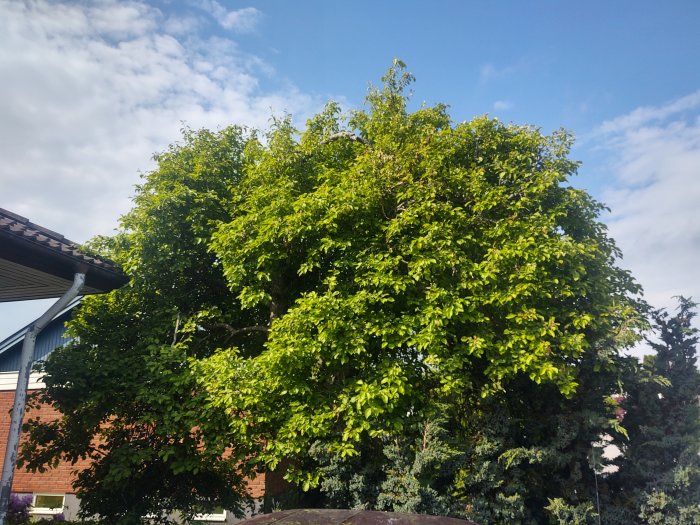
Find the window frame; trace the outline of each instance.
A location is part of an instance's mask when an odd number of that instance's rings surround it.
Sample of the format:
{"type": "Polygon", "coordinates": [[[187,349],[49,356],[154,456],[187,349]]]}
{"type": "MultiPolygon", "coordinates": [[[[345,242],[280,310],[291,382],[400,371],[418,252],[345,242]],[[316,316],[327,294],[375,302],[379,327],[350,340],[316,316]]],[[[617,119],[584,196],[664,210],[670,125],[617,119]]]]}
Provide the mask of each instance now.
{"type": "Polygon", "coordinates": [[[30,514],[48,514],[53,515],[61,513],[65,510],[65,493],[32,493],[32,505],[30,510],[30,514]],[[36,504],[37,498],[42,496],[61,497],[62,501],[60,507],[37,507],[36,504]]]}
{"type": "Polygon", "coordinates": [[[227,513],[226,509],[222,509],[222,511],[217,513],[199,514],[194,515],[193,519],[194,521],[211,522],[225,522],[227,517],[227,513]]]}

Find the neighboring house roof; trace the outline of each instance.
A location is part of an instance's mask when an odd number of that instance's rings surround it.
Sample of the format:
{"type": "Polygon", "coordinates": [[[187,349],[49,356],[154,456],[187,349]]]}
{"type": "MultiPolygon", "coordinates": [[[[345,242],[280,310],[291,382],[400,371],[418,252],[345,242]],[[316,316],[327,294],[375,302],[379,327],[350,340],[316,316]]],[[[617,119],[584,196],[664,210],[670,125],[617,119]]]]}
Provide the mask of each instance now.
{"type": "Polygon", "coordinates": [[[422,514],[372,511],[357,509],[292,509],[263,514],[238,523],[242,525],[388,525],[478,525],[472,521],[449,517],[422,514]]]}
{"type": "Polygon", "coordinates": [[[107,292],[126,283],[128,279],[112,262],[101,258],[90,256],[80,252],[79,246],[62,235],[38,225],[19,215],[0,208],[0,302],[59,297],[70,287],[75,273],[79,270],[87,271],[86,282],[83,292],[87,294],[107,292]]]}
{"type": "MultiPolygon", "coordinates": [[[[79,297],[67,305],[65,309],[57,314],[38,335],[34,351],[34,361],[43,360],[55,349],[68,343],[70,339],[66,334],[65,323],[71,318],[73,311],[83,299],[79,297]]],[[[20,356],[23,340],[31,324],[29,324],[0,342],[0,372],[17,372],[20,367],[20,356]]]]}

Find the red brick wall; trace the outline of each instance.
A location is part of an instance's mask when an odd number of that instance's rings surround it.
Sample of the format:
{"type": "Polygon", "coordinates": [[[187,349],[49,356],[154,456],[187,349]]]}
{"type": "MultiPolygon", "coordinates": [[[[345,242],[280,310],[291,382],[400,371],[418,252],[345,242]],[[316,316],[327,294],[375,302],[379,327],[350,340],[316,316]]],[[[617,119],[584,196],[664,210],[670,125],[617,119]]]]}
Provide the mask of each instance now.
{"type": "MultiPolygon", "coordinates": [[[[61,462],[58,467],[42,473],[30,473],[23,469],[16,469],[12,487],[12,492],[42,492],[69,493],[73,492],[71,485],[74,477],[71,473],[77,468],[84,468],[86,461],[73,465],[61,462]]],[[[0,391],[0,458],[4,458],[10,423],[10,412],[14,398],[14,391],[0,391]]],[[[38,409],[30,410],[25,413],[25,420],[38,416],[43,420],[50,420],[58,417],[58,412],[52,407],[47,404],[38,409]]]]}
{"type": "Polygon", "coordinates": [[[261,473],[253,479],[248,479],[247,482],[249,494],[254,498],[259,498],[265,495],[265,480],[266,476],[265,473],[261,473]]]}
{"type": "MultiPolygon", "coordinates": [[[[87,467],[88,460],[73,464],[62,462],[54,469],[50,469],[43,473],[30,473],[23,469],[16,469],[13,482],[12,491],[34,493],[38,492],[59,493],[72,493],[73,470],[87,467]]],[[[263,472],[248,482],[250,495],[255,498],[259,498],[265,495],[277,495],[288,489],[288,485],[282,480],[283,470],[267,474],[263,472]]],[[[4,457],[10,423],[10,412],[14,398],[14,391],[0,391],[0,462],[4,457]]],[[[38,416],[43,420],[51,420],[59,417],[59,412],[50,405],[44,405],[39,408],[26,412],[24,420],[38,416]]]]}

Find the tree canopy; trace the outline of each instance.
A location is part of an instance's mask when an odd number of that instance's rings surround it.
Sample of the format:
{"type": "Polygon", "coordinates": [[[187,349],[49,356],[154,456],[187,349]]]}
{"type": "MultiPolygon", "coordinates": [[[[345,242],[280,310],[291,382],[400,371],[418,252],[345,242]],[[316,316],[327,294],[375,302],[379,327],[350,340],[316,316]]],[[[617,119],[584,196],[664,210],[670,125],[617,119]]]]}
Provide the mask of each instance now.
{"type": "Polygon", "coordinates": [[[619,390],[620,354],[640,320],[637,284],[616,264],[620,254],[598,218],[603,206],[568,183],[578,164],[568,158],[571,137],[563,130],[547,136],[531,126],[508,125],[487,117],[454,124],[444,104],[410,110],[405,90],[413,79],[397,61],[377,88],[370,89],[365,108],[345,114],[332,102],[299,133],[288,118],[274,120],[267,134],[231,126],[218,132],[185,130],[182,142],[156,157],[158,167],[146,176],[117,236],[95,240],[91,247],[112,257],[132,279],[129,285],[108,295],[86,298],[70,329],[77,339],[51,356],[44,366],[47,387],[40,399],[53,403],[66,415],[60,422],[30,424],[31,439],[22,456],[35,469],[64,458],[92,457],[95,461],[77,480],[85,511],[126,522],[176,509],[190,514],[217,504],[237,509],[246,490],[241,476],[286,464],[288,479],[337,501],[377,508],[443,512],[486,519],[491,523],[535,523],[552,508],[589,515],[594,473],[590,460],[591,442],[618,424],[608,397],[619,390]],[[352,480],[371,492],[368,497],[333,490],[352,480]]]}
{"type": "Polygon", "coordinates": [[[409,113],[403,92],[411,77],[395,67],[385,76],[383,88],[369,91],[367,111],[354,112],[346,123],[333,103],[309,122],[299,140],[288,121],[278,122],[265,143],[255,143],[232,204],[230,221],[219,224],[211,243],[230,288],[246,310],[260,312],[260,323],[270,330],[258,356],[251,356],[234,345],[196,363],[197,376],[216,406],[244,413],[268,444],[261,458],[270,464],[299,454],[317,439],[349,456],[363,436],[379,437],[425,420],[443,400],[466,409],[477,399],[504,390],[510,381],[523,377],[534,384],[551,383],[565,396],[573,395],[581,373],[579,365],[623,328],[634,313],[631,294],[637,290],[627,273],[614,266],[618,252],[596,217],[602,207],[586,194],[565,184],[578,165],[567,158],[571,138],[563,131],[547,137],[531,127],[507,125],[486,117],[454,125],[444,106],[424,107],[409,113]]]}

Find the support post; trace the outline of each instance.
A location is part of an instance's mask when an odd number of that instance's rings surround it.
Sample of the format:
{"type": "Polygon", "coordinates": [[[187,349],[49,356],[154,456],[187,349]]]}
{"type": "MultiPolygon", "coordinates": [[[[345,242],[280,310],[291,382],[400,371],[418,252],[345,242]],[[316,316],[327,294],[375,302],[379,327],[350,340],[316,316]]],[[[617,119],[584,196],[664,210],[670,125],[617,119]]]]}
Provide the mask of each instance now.
{"type": "Polygon", "coordinates": [[[11,421],[3,465],[2,476],[0,483],[0,525],[5,525],[9,503],[14,472],[16,464],[22,422],[24,414],[29,380],[33,363],[34,350],[37,337],[41,330],[66,306],[79,294],[85,284],[85,270],[75,273],[72,286],[46,312],[33,323],[29,327],[23,341],[20,367],[11,417],[11,421]]]}

